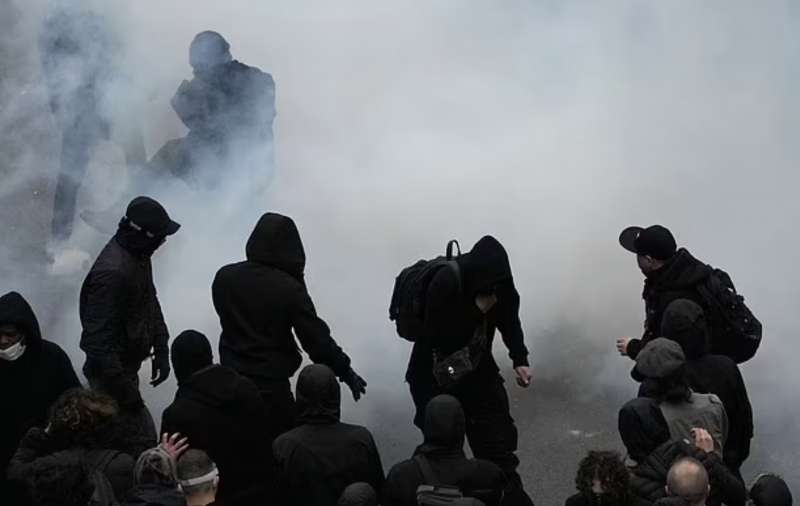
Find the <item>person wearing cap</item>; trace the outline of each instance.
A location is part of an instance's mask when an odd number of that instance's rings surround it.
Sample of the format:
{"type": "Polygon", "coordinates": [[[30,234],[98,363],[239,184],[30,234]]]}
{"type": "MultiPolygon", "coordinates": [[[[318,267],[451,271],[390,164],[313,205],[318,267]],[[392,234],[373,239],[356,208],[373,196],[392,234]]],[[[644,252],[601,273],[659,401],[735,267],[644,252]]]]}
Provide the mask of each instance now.
{"type": "Polygon", "coordinates": [[[235,155],[239,161],[255,161],[255,169],[264,172],[272,162],[273,126],[275,115],[275,84],[271,75],[233,59],[229,44],[221,34],[213,31],[203,31],[195,36],[189,48],[189,62],[193,69],[194,79],[183,81],[171,101],[172,107],[189,131],[186,137],[169,141],[156,153],[149,165],[157,171],[167,171],[190,183],[213,187],[227,175],[219,173],[219,167],[225,165],[225,160],[235,155]]]}
{"type": "Polygon", "coordinates": [[[685,247],[678,249],[674,236],[668,229],[660,225],[654,225],[646,228],[636,226],[628,227],[620,233],[619,241],[622,247],[637,255],[637,263],[645,278],[643,294],[646,315],[642,339],[625,337],[617,340],[617,349],[622,355],[626,355],[635,360],[637,355],[649,341],[659,336],[662,315],[669,303],[677,299],[689,299],[704,307],[705,303],[695,287],[706,280],[712,273],[712,267],[694,258],[685,247]]]}
{"type": "Polygon", "coordinates": [[[157,386],[166,380],[170,372],[168,341],[169,336],[153,280],[151,257],[169,236],[177,232],[181,226],[171,219],[160,203],[148,197],[137,197],[131,201],[116,233],[100,253],[85,279],[80,292],[79,311],[82,328],[80,346],[86,355],[83,371],[92,388],[106,393],[116,400],[122,411],[121,416],[125,421],[131,451],[137,454],[155,443],[156,433],[152,418],[145,406],[140,393],[138,372],[144,359],[152,357],[151,386],[157,386]]]}
{"type": "MultiPolygon", "coordinates": [[[[188,506],[214,506],[220,481],[218,469],[215,464],[204,451],[196,449],[188,449],[177,461],[177,472],[178,482],[185,497],[188,506]]],[[[224,502],[226,506],[230,503],[224,502]]]]}

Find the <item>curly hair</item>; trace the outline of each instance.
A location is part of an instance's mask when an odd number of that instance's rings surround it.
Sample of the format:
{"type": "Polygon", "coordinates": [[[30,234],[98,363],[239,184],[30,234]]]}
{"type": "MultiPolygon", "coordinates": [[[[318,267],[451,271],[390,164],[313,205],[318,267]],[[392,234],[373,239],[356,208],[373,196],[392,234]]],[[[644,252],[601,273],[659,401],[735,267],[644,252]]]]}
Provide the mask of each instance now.
{"type": "Polygon", "coordinates": [[[604,451],[590,451],[586,457],[581,460],[575,482],[578,491],[585,497],[593,497],[595,494],[592,488],[594,480],[598,480],[601,484],[605,495],[611,499],[613,504],[625,504],[629,496],[629,487],[630,475],[620,455],[616,452],[604,451]]]}
{"type": "Polygon", "coordinates": [[[118,412],[117,403],[110,397],[101,393],[82,388],[75,388],[67,391],[61,395],[52,407],[49,422],[49,431],[52,437],[66,446],[93,446],[92,442],[99,440],[104,432],[111,426],[118,412]]]}

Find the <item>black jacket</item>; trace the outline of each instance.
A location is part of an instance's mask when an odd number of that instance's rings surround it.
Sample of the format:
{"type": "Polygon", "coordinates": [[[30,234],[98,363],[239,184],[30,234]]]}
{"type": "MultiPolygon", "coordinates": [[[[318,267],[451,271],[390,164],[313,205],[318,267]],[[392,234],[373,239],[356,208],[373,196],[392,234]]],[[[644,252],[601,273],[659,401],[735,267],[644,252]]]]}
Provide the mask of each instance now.
{"type": "Polygon", "coordinates": [[[711,491],[707,504],[711,506],[718,506],[724,503],[727,506],[744,506],[746,499],[746,490],[744,486],[714,453],[707,453],[683,441],[670,440],[662,444],[638,465],[632,469],[631,487],[638,496],[651,502],[655,502],[666,496],[665,486],[667,482],[667,475],[673,463],[681,457],[692,457],[702,462],[708,473],[711,487],[711,491]]]}
{"type": "MultiPolygon", "coordinates": [[[[465,436],[465,420],[464,413],[458,400],[450,396],[437,396],[428,404],[425,415],[424,434],[424,443],[416,449],[415,455],[420,455],[427,459],[440,484],[458,487],[465,496],[480,499],[488,506],[495,506],[499,504],[506,485],[506,479],[501,469],[491,462],[479,459],[467,459],[463,451],[465,436]]],[[[380,503],[384,506],[417,506],[416,491],[419,486],[427,483],[417,462],[413,458],[397,464],[391,469],[387,477],[380,503]]]]}
{"type": "Polygon", "coordinates": [[[231,369],[222,366],[214,365],[192,374],[185,383],[180,383],[174,402],[163,412],[161,433],[180,433],[188,438],[192,447],[205,451],[216,464],[222,478],[218,494],[220,501],[227,505],[247,504],[239,501],[239,497],[259,498],[264,501],[269,468],[265,456],[271,453],[270,443],[266,437],[261,437],[266,420],[264,405],[257,388],[254,384],[231,369]]]}
{"type": "Polygon", "coordinates": [[[70,470],[81,469],[97,469],[105,475],[112,487],[117,499],[124,498],[133,485],[134,458],[127,454],[107,449],[76,447],[66,448],[39,428],[32,428],[24,437],[9,466],[8,475],[9,480],[26,484],[33,488],[42,488],[45,483],[58,489],[60,486],[56,477],[60,474],[66,475],[70,470]],[[105,466],[99,467],[95,464],[99,461],[105,462],[105,466]],[[102,456],[105,452],[110,452],[108,460],[102,456]]]}
{"type": "Polygon", "coordinates": [[[0,297],[0,324],[15,324],[25,335],[26,350],[23,355],[14,361],[0,360],[0,390],[6,407],[0,419],[0,495],[7,466],[21,439],[31,427],[43,427],[46,423],[49,408],[64,391],[81,386],[67,355],[59,346],[42,338],[38,321],[30,306],[22,296],[14,291],[0,297]]]}
{"type": "Polygon", "coordinates": [[[671,260],[664,267],[646,277],[643,293],[646,314],[644,335],[641,340],[632,340],[628,346],[628,356],[634,359],[647,342],[660,336],[662,315],[670,303],[677,299],[690,299],[705,309],[705,302],[695,287],[706,280],[714,270],[708,265],[696,259],[685,249],[681,248],[671,260]]]}
{"type": "Polygon", "coordinates": [[[515,367],[528,364],[528,351],[525,345],[519,313],[520,297],[514,285],[508,256],[503,246],[494,237],[486,236],[477,242],[470,252],[457,258],[460,271],[460,282],[453,269],[442,269],[435,274],[428,287],[426,301],[425,329],[426,335],[415,341],[406,377],[409,382],[432,381],[433,353],[435,349],[440,356],[449,355],[468,344],[472,339],[476,329],[486,321],[488,341],[476,370],[478,374],[495,375],[499,370],[491,352],[495,331],[499,330],[515,367]],[[484,291],[495,291],[498,301],[486,316],[482,314],[475,304],[475,296],[484,291]]]}
{"type": "Polygon", "coordinates": [[[127,506],[186,506],[186,501],[184,496],[177,488],[169,487],[163,485],[147,484],[136,486],[127,496],[126,500],[121,503],[127,506]]]}
{"type": "Polygon", "coordinates": [[[280,472],[280,494],[286,506],[335,506],[343,491],[350,485],[357,482],[366,482],[376,490],[382,489],[384,473],[376,445],[370,432],[364,427],[339,422],[340,398],[340,386],[331,370],[323,365],[310,365],[300,373],[297,384],[297,400],[300,426],[278,437],[273,444],[274,453],[280,472]]]}
{"type": "MultiPolygon", "coordinates": [[[[750,454],[750,443],[754,433],[752,408],[744,381],[738,366],[732,359],[726,356],[709,354],[710,346],[710,333],[702,308],[694,302],[687,300],[676,300],[665,311],[661,328],[662,335],[679,343],[687,358],[686,369],[690,387],[697,393],[715,393],[723,403],[728,418],[729,426],[728,436],[723,453],[726,464],[733,469],[738,469],[750,454]]],[[[647,391],[640,391],[640,395],[648,395],[647,391]]]]}
{"type": "Polygon", "coordinates": [[[613,504],[604,502],[598,502],[596,499],[587,497],[580,493],[578,493],[566,499],[565,506],[651,506],[651,503],[631,494],[629,497],[627,502],[618,504],[616,503],[613,504]]]}
{"type": "Polygon", "coordinates": [[[138,388],[125,373],[138,370],[142,361],[153,353],[162,360],[168,360],[168,333],[153,281],[152,269],[150,257],[159,244],[151,243],[142,234],[121,228],[102,250],[84,281],[80,295],[80,317],[83,330],[79,347],[87,354],[83,371],[87,378],[97,378],[103,381],[110,393],[121,406],[141,405],[142,401],[138,388]]]}
{"type": "Polygon", "coordinates": [[[292,330],[313,362],[328,365],[340,378],[349,371],[350,359],[335,342],[326,323],[318,317],[304,281],[305,254],[297,228],[290,218],[269,212],[262,216],[249,239],[246,247],[247,261],[221,267],[215,278],[212,287],[213,302],[220,319],[222,330],[219,346],[222,365],[229,366],[258,384],[265,381],[284,380],[294,375],[303,360],[292,330]]]}

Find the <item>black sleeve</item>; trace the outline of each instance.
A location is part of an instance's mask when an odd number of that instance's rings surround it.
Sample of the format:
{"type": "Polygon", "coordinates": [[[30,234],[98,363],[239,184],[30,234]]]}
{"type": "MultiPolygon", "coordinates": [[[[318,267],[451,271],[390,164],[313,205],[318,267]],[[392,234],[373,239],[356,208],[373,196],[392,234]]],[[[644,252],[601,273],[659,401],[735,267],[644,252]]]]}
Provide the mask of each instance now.
{"type": "Polygon", "coordinates": [[[367,431],[368,443],[368,450],[369,460],[368,464],[370,477],[368,482],[378,494],[383,487],[385,480],[385,476],[380,456],[374,440],[371,434],[367,431]]]}
{"type": "Polygon", "coordinates": [[[711,490],[711,496],[719,499],[719,502],[723,503],[728,506],[744,506],[747,498],[747,492],[743,483],[725,466],[720,458],[715,453],[710,453],[702,455],[700,459],[703,463],[709,475],[711,490]]]}
{"type": "Polygon", "coordinates": [[[169,349],[168,345],[169,335],[168,329],[166,325],[158,297],[154,287],[154,297],[155,319],[154,323],[155,327],[154,331],[153,348],[155,355],[169,355],[169,349]]]}
{"type": "Polygon", "coordinates": [[[501,300],[498,308],[499,312],[497,322],[498,329],[507,348],[514,367],[525,366],[529,366],[528,357],[528,350],[524,342],[524,336],[519,315],[520,305],[520,297],[515,287],[512,285],[500,294],[501,300]]]}
{"type": "Polygon", "coordinates": [[[339,378],[343,377],[350,370],[350,359],[332,337],[328,326],[317,314],[310,296],[304,287],[299,286],[294,295],[294,302],[292,306],[291,323],[295,333],[302,347],[306,351],[313,362],[329,366],[339,378]]]}
{"type": "Polygon", "coordinates": [[[728,438],[730,444],[726,446],[724,460],[737,467],[749,457],[751,440],[754,433],[752,408],[744,381],[739,368],[732,364],[732,371],[733,382],[730,386],[733,390],[735,398],[735,403],[729,414],[730,428],[728,438]],[[729,455],[730,451],[734,454],[729,455]]]}
{"type": "Polygon", "coordinates": [[[171,105],[173,109],[184,124],[189,130],[200,128],[208,121],[209,109],[205,95],[199,87],[188,81],[184,80],[181,84],[171,100],[171,105]]]}
{"type": "Polygon", "coordinates": [[[112,396],[122,404],[134,404],[142,402],[137,385],[124,379],[124,372],[120,356],[120,342],[125,332],[125,315],[128,297],[128,285],[120,274],[112,271],[95,273],[91,283],[84,288],[85,297],[81,320],[83,331],[81,342],[81,348],[86,354],[90,369],[103,380],[112,396]]]}

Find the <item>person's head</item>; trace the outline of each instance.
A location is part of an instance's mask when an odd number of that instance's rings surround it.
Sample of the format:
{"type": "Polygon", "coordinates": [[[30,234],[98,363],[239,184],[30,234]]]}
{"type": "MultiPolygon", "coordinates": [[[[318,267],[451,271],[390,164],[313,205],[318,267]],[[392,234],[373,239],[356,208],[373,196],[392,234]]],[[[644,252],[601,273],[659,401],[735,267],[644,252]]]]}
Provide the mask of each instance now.
{"type": "Polygon", "coordinates": [[[176,233],[180,229],[180,224],[172,220],[162,205],[154,199],[144,196],[140,196],[131,200],[126,210],[125,216],[119,222],[119,233],[124,235],[126,244],[134,254],[142,256],[150,256],[166,241],[167,237],[176,233]]]}
{"type": "Polygon", "coordinates": [[[177,462],[177,473],[178,481],[187,501],[187,506],[204,506],[214,502],[219,484],[219,474],[215,464],[204,451],[196,449],[190,449],[181,455],[177,462]]]}
{"type": "Polygon", "coordinates": [[[378,506],[377,493],[370,484],[363,482],[358,482],[350,485],[343,491],[337,503],[337,506],[378,506]]]}
{"type": "Polygon", "coordinates": [[[303,281],[306,258],[302,241],[296,224],[290,217],[274,213],[266,213],[261,216],[249,238],[246,245],[246,256],[248,260],[273,267],[289,274],[299,281],[303,281]]]}
{"type": "Polygon", "coordinates": [[[755,479],[749,490],[750,506],[792,506],[793,502],[793,497],[785,481],[779,476],[772,474],[762,474],[755,479]]]}
{"type": "Polygon", "coordinates": [[[419,449],[426,453],[462,453],[465,437],[466,423],[463,409],[458,399],[451,395],[441,394],[430,400],[426,406],[423,429],[424,443],[419,449]]]}
{"type": "Polygon", "coordinates": [[[0,366],[18,361],[30,349],[38,350],[41,341],[41,334],[37,318],[28,302],[18,292],[10,292],[0,297],[0,366]]]}
{"type": "Polygon", "coordinates": [[[206,336],[201,333],[194,330],[186,330],[176,337],[171,346],[171,359],[176,378],[179,385],[186,382],[193,374],[213,364],[213,355],[211,346],[206,336]]]}
{"type": "Polygon", "coordinates": [[[668,473],[666,489],[668,495],[681,498],[686,502],[688,506],[704,506],[710,491],[709,477],[703,464],[695,459],[686,457],[688,458],[682,458],[673,463],[668,473]]]}
{"type": "Polygon", "coordinates": [[[189,61],[194,70],[201,72],[232,61],[229,44],[222,35],[214,31],[204,31],[197,34],[191,42],[189,52],[189,61]]]}
{"type": "Polygon", "coordinates": [[[698,304],[688,299],[677,299],[669,304],[663,313],[661,327],[661,336],[676,342],[680,345],[685,355],[688,360],[697,359],[707,354],[710,349],[710,334],[704,311],[698,304]]]}
{"type": "Polygon", "coordinates": [[[107,395],[83,388],[76,388],[67,391],[60,396],[52,406],[49,421],[49,432],[52,438],[66,447],[73,446],[99,446],[110,434],[110,430],[114,427],[118,411],[118,407],[115,401],[107,395]]]}
{"type": "Polygon", "coordinates": [[[643,274],[648,275],[661,269],[677,253],[677,245],[674,237],[668,229],[660,225],[653,225],[646,228],[635,226],[629,227],[622,231],[619,237],[619,244],[627,250],[636,254],[639,267],[643,274]]]}
{"type": "Polygon", "coordinates": [[[138,458],[134,468],[134,480],[136,485],[144,485],[151,484],[177,488],[178,482],[176,464],[174,460],[167,451],[159,446],[145,451],[138,458]]]}
{"type": "Polygon", "coordinates": [[[613,505],[626,503],[628,496],[629,473],[620,455],[616,452],[598,451],[590,451],[586,457],[581,460],[575,482],[578,491],[595,505],[613,505]]]}
{"type": "Polygon", "coordinates": [[[686,360],[683,350],[679,344],[674,341],[664,338],[657,338],[647,343],[636,357],[636,365],[633,372],[634,378],[642,382],[649,394],[663,401],[676,402],[686,401],[690,398],[691,394],[686,373],[686,360]]]}
{"type": "Polygon", "coordinates": [[[296,388],[298,419],[303,423],[334,423],[340,420],[341,389],[334,373],[329,367],[321,364],[310,364],[303,368],[298,377],[296,388]]]}
{"type": "Polygon", "coordinates": [[[462,281],[462,289],[465,295],[474,299],[476,306],[484,313],[489,312],[498,302],[512,295],[514,290],[512,273],[507,252],[501,243],[495,238],[491,236],[484,236],[473,247],[470,252],[458,258],[462,281]]]}

